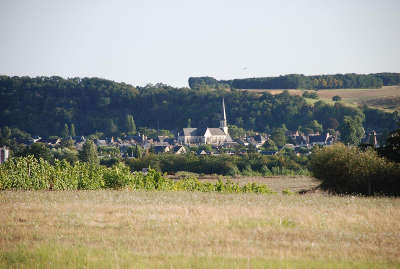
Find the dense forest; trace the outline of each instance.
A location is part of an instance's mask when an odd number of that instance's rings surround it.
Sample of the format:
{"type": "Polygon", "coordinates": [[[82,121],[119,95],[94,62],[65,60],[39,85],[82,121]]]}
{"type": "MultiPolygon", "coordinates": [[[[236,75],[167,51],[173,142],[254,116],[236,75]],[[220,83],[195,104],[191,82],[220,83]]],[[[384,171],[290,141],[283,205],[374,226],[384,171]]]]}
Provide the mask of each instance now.
{"type": "Polygon", "coordinates": [[[106,135],[118,135],[135,131],[136,126],[177,131],[183,127],[218,127],[221,116],[221,98],[225,98],[228,120],[228,124],[236,127],[259,132],[270,132],[276,128],[286,128],[290,130],[306,129],[317,131],[336,129],[342,124],[350,119],[355,123],[361,124],[368,129],[383,130],[392,130],[396,128],[399,117],[398,113],[388,113],[367,108],[358,108],[348,107],[339,102],[332,105],[319,101],[312,105],[308,104],[302,96],[290,96],[287,91],[274,96],[268,93],[258,94],[234,90],[195,90],[187,88],[174,88],[163,84],[149,85],[142,87],[135,87],[130,85],[97,78],[74,78],[64,79],[60,77],[18,77],[0,76],[0,128],[6,126],[19,129],[34,135],[46,136],[63,135],[66,126],[72,127],[77,135],[86,135],[101,131],[106,135]]]}
{"type": "Polygon", "coordinates": [[[221,88],[250,89],[326,89],[349,88],[379,88],[383,86],[387,86],[400,84],[400,73],[378,73],[374,74],[346,74],[324,75],[307,76],[300,74],[293,74],[276,77],[267,77],[251,78],[227,80],[221,80],[219,81],[211,77],[193,77],[189,78],[189,86],[193,89],[199,89],[204,87],[217,88],[217,89],[221,88]]]}

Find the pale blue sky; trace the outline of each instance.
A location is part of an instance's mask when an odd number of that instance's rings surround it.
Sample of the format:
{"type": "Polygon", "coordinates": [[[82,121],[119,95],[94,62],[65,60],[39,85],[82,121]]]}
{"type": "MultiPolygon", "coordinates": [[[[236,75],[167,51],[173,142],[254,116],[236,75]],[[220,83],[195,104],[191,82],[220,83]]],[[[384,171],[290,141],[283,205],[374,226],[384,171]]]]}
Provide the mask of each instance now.
{"type": "Polygon", "coordinates": [[[175,86],[187,86],[187,77],[208,75],[221,79],[266,76],[294,73],[312,74],[345,73],[400,72],[400,0],[335,0],[233,1],[206,0],[198,1],[181,0],[163,1],[148,1],[58,0],[1,0],[0,5],[0,74],[23,76],[58,75],[64,77],[99,77],[137,85],[161,82],[175,86]]]}

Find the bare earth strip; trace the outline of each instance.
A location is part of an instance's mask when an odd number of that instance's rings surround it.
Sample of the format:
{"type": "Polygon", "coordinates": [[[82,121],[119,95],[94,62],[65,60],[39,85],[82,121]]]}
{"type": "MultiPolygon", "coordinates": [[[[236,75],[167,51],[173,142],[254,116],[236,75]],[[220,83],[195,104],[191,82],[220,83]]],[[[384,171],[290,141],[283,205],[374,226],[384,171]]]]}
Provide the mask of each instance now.
{"type": "Polygon", "coordinates": [[[293,195],[220,194],[216,193],[113,191],[12,192],[0,192],[0,268],[69,268],[73,267],[96,268],[298,268],[396,268],[400,267],[400,198],[384,198],[342,197],[317,194],[293,195]]]}

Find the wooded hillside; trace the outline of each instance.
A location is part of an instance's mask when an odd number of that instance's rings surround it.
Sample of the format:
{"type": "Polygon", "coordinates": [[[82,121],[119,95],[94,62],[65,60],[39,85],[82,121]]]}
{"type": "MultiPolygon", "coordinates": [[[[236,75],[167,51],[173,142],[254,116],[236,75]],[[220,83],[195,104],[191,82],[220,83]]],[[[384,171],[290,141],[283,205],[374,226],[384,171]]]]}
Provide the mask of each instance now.
{"type": "Polygon", "coordinates": [[[350,74],[319,75],[307,76],[300,74],[292,74],[275,77],[267,77],[251,78],[227,80],[221,80],[219,81],[211,77],[193,77],[189,78],[189,84],[192,89],[198,89],[205,86],[213,88],[223,87],[227,87],[239,89],[322,89],[355,88],[379,88],[383,86],[388,86],[400,84],[400,73],[387,73],[365,74],[355,74],[350,74]]]}
{"type": "Polygon", "coordinates": [[[49,136],[62,134],[65,124],[74,124],[77,135],[85,135],[100,131],[108,135],[118,135],[129,130],[132,125],[132,115],[136,126],[174,130],[185,127],[190,123],[194,127],[218,127],[221,114],[221,101],[224,96],[227,112],[228,124],[261,132],[268,132],[283,125],[292,131],[301,128],[322,129],[333,129],[343,122],[344,117],[348,116],[361,122],[365,121],[365,125],[369,128],[394,130],[399,117],[396,113],[385,113],[369,109],[366,118],[363,109],[348,107],[338,102],[333,105],[318,102],[313,105],[307,103],[303,97],[290,95],[286,92],[276,95],[266,93],[260,94],[238,91],[193,90],[188,88],[175,88],[162,84],[151,85],[144,87],[135,87],[130,85],[97,78],[76,78],[64,79],[60,77],[18,77],[0,76],[0,127],[6,126],[19,128],[33,135],[49,136]]]}

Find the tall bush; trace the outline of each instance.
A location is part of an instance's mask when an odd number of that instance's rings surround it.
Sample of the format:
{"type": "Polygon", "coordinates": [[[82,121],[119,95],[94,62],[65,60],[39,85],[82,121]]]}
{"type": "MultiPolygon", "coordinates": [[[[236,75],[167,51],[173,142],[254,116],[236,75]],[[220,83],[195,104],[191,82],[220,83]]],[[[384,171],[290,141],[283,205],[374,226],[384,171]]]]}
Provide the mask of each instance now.
{"type": "Polygon", "coordinates": [[[123,163],[119,163],[109,168],[97,164],[77,162],[73,166],[65,160],[61,161],[55,160],[54,166],[42,159],[37,160],[33,156],[13,158],[0,165],[0,190],[91,190],[107,188],[117,189],[126,188],[134,190],[159,191],[192,191],[209,192],[213,191],[229,193],[238,192],[273,193],[266,185],[253,183],[241,186],[229,180],[224,183],[221,179],[214,183],[200,181],[196,178],[190,176],[179,180],[172,180],[154,169],[149,169],[148,173],[135,172],[131,173],[129,167],[123,163]]]}
{"type": "Polygon", "coordinates": [[[332,146],[319,149],[312,154],[310,162],[310,169],[314,176],[322,181],[321,187],[334,193],[349,193],[368,195],[380,194],[393,195],[400,195],[400,165],[389,161],[379,156],[372,148],[362,152],[359,148],[351,146],[346,146],[342,144],[337,144],[332,146]]]}

